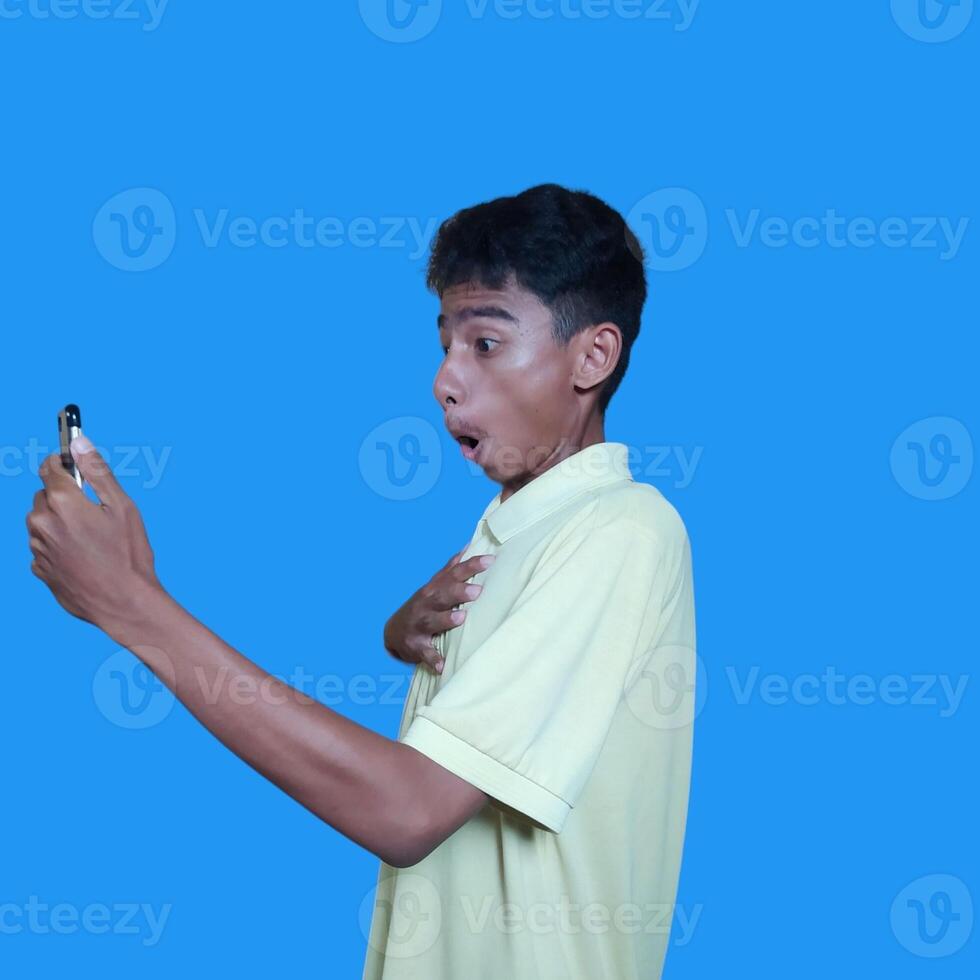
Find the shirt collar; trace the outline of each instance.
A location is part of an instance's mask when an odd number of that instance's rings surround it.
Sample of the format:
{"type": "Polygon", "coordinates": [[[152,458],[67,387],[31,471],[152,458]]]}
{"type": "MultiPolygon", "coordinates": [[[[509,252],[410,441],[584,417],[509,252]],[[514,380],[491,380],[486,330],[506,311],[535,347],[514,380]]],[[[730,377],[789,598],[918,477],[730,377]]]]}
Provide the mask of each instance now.
{"type": "Polygon", "coordinates": [[[606,441],[590,445],[567,457],[534,478],[501,503],[501,490],[490,503],[482,516],[494,537],[501,544],[514,534],[548,515],[579,494],[621,480],[634,480],[628,464],[628,446],[623,443],[606,441]]]}

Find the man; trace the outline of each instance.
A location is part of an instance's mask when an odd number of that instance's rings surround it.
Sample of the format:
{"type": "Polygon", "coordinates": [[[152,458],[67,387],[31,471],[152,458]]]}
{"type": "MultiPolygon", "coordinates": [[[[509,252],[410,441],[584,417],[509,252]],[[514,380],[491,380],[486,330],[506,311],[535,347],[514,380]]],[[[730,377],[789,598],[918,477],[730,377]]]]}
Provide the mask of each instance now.
{"type": "Polygon", "coordinates": [[[440,295],[439,334],[445,357],[433,384],[448,430],[501,490],[486,508],[447,592],[448,567],[389,620],[384,641],[392,654],[417,663],[395,742],[307,698],[281,697],[286,687],[229,646],[170,598],[156,578],[151,551],[137,510],[87,440],[73,444],[76,461],[102,503],[88,501],[52,454],[41,467],[43,483],[27,521],[35,571],[65,608],[131,649],[225,745],[333,827],[381,858],[364,978],[650,979],[661,972],[680,866],[691,764],[694,625],[690,551],[683,523],[656,489],[632,480],[625,445],[604,440],[603,412],[625,373],[646,293],[641,248],[619,214],[590,194],[546,184],[461,211],[442,224],[429,260],[428,285],[440,295]],[[264,685],[271,695],[242,706],[226,694],[205,698],[221,673],[264,685]],[[464,612],[463,572],[482,581],[479,601],[464,612]],[[478,551],[495,556],[491,565],[472,561],[478,551]]]}

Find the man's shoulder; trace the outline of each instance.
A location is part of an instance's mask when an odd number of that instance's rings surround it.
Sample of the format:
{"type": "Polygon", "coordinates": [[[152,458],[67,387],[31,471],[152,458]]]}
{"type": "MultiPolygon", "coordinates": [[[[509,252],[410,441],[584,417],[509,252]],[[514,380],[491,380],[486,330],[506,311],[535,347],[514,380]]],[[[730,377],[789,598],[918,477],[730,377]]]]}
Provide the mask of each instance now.
{"type": "Polygon", "coordinates": [[[567,560],[599,562],[603,567],[628,559],[634,562],[647,555],[652,563],[665,562],[667,567],[677,571],[689,548],[686,528],[677,510],[655,486],[625,479],[593,489],[558,512],[546,528],[543,557],[547,560],[540,567],[547,567],[552,560],[562,563],[567,560]]]}
{"type": "Polygon", "coordinates": [[[621,525],[625,530],[648,535],[664,546],[683,545],[687,539],[687,531],[681,515],[670,501],[652,484],[631,480],[626,480],[608,486],[597,496],[594,529],[621,525]]]}

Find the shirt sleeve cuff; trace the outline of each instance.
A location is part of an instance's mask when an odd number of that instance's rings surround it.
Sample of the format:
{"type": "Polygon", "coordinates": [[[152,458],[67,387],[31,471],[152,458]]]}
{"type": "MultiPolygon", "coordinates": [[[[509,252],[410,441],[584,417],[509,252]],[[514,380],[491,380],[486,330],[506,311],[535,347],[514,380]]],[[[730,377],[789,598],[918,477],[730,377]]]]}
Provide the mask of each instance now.
{"type": "Polygon", "coordinates": [[[559,833],[571,808],[567,802],[533,781],[509,768],[424,716],[416,715],[400,740],[497,800],[526,815],[555,833],[559,833]]]}

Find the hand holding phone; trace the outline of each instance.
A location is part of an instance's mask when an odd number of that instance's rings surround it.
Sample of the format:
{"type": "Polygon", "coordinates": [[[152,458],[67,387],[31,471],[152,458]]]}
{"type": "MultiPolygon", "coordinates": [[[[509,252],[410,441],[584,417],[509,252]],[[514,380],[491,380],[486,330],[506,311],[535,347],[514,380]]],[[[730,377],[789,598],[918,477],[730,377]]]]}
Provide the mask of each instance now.
{"type": "Polygon", "coordinates": [[[69,403],[58,414],[58,423],[61,459],[64,467],[71,475],[80,489],[83,485],[83,478],[76,465],[70,450],[70,444],[81,432],[81,421],[80,410],[77,405],[69,403]]]}

